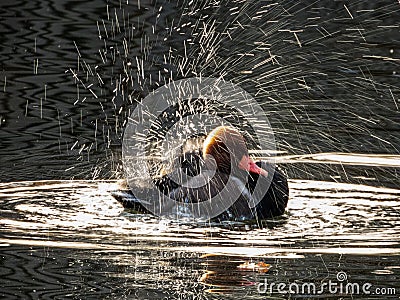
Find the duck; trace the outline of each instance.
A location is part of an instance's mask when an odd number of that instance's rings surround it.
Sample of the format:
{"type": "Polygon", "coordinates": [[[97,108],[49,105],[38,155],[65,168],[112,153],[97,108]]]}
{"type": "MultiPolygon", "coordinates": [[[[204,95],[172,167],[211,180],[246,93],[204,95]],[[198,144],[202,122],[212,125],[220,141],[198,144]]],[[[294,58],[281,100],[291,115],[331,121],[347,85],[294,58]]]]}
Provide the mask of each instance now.
{"type": "MultiPolygon", "coordinates": [[[[256,161],[249,155],[243,135],[234,126],[217,126],[199,142],[199,137],[196,137],[196,142],[187,141],[182,147],[184,152],[177,158],[178,163],[188,179],[184,185],[176,183],[168,174],[154,179],[154,183],[161,193],[176,201],[193,203],[205,201],[221,192],[231,179],[238,189],[234,196],[236,198],[232,205],[219,215],[212,218],[212,221],[220,222],[225,221],[241,221],[269,219],[281,216],[285,213],[289,198],[289,187],[286,173],[279,166],[274,166],[264,161],[256,161]],[[202,144],[201,148],[189,148],[188,144],[197,145],[202,144]],[[198,180],[204,180],[202,184],[198,184],[198,180]]],[[[111,192],[112,196],[126,208],[139,213],[150,213],[142,204],[146,199],[137,199],[130,190],[122,189],[111,192]]]]}

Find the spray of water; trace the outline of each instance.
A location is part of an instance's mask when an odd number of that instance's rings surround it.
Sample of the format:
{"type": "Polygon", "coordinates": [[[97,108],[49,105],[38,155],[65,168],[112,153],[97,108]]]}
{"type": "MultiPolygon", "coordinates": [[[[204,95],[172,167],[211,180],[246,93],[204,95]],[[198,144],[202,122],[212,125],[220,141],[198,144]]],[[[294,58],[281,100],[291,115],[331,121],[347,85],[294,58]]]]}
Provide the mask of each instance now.
{"type": "MultiPolygon", "coordinates": [[[[251,94],[266,112],[276,136],[278,150],[289,155],[307,155],[324,152],[398,154],[399,135],[395,132],[399,129],[398,121],[399,107],[396,66],[398,61],[395,44],[387,37],[399,27],[397,15],[398,3],[394,1],[384,1],[380,3],[315,1],[307,4],[291,1],[211,1],[145,2],[108,2],[104,14],[97,22],[98,37],[105,45],[98,51],[97,64],[88,64],[77,43],[77,65],[69,70],[77,87],[77,105],[95,101],[101,106],[102,114],[95,122],[95,142],[90,150],[107,149],[120,145],[128,117],[136,106],[147,94],[172,81],[185,78],[210,76],[227,80],[239,85],[251,94]]],[[[293,176],[315,178],[317,173],[346,173],[343,167],[325,166],[325,171],[292,164],[288,168],[293,176]]],[[[112,151],[100,168],[113,161],[115,173],[111,176],[120,176],[121,168],[118,162],[119,152],[112,151]]]]}

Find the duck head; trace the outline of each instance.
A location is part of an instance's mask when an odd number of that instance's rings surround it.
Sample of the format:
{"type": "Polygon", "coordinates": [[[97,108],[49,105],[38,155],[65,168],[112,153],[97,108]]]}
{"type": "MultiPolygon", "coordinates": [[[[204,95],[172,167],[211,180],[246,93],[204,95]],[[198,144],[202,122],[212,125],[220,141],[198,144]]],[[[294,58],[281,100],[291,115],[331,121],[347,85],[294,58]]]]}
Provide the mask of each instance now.
{"type": "Polygon", "coordinates": [[[237,168],[248,172],[266,176],[268,175],[267,171],[258,166],[249,155],[245,140],[242,134],[234,128],[230,126],[219,126],[210,132],[204,142],[203,149],[203,157],[206,159],[211,157],[215,162],[217,170],[230,175],[232,168],[237,168]]]}

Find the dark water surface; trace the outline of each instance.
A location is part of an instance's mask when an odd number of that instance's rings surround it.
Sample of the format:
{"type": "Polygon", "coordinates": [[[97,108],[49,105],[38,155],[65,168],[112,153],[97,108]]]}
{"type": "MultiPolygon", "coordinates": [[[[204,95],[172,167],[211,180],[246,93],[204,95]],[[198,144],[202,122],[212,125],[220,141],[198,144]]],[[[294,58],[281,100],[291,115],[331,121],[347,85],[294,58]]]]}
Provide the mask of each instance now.
{"type": "MultiPolygon", "coordinates": [[[[12,299],[29,298],[40,299],[57,298],[89,299],[104,298],[121,299],[229,299],[233,298],[266,299],[270,294],[269,289],[265,292],[260,284],[265,283],[304,284],[314,284],[319,291],[324,282],[364,285],[371,283],[370,294],[354,293],[353,298],[385,299],[398,297],[399,290],[400,262],[399,210],[400,190],[357,185],[299,180],[292,180],[289,185],[292,191],[288,214],[280,219],[266,222],[263,229],[239,223],[213,224],[178,224],[149,216],[132,214],[123,210],[106,190],[115,188],[116,182],[74,181],[40,181],[3,184],[0,190],[0,203],[2,208],[0,234],[2,296],[12,299]],[[246,263],[262,263],[271,265],[268,271],[237,268],[246,263]],[[345,274],[348,280],[338,281],[337,274],[345,274]],[[375,295],[382,290],[391,296],[375,295]]],[[[326,288],[320,293],[308,294],[309,297],[326,298],[351,298],[351,293],[332,293],[326,288]]],[[[287,298],[288,294],[279,293],[274,288],[272,296],[287,298]]],[[[291,297],[304,297],[301,293],[291,297]]]]}
{"type": "Polygon", "coordinates": [[[400,5],[397,0],[375,1],[216,1],[71,1],[0,1],[0,296],[6,299],[227,299],[310,298],[399,299],[400,253],[399,241],[400,105],[399,63],[400,59],[400,5]],[[244,224],[179,224],[146,216],[139,216],[123,210],[108,192],[123,175],[120,160],[123,129],[133,106],[151,91],[171,80],[201,76],[220,77],[233,81],[252,95],[264,109],[274,130],[280,164],[289,173],[291,193],[288,212],[282,219],[265,222],[263,229],[244,224]],[[274,289],[272,294],[263,292],[265,280],[270,284],[314,284],[319,288],[325,283],[371,285],[369,294],[331,292],[283,294],[274,289]],[[245,263],[270,263],[270,269],[251,270],[245,263]]]}

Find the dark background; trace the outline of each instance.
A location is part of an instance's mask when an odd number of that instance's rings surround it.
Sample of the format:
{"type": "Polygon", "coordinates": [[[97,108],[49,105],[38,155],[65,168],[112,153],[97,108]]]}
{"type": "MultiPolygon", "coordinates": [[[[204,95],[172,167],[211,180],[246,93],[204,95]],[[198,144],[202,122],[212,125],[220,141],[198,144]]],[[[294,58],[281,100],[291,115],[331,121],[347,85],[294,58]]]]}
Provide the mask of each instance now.
{"type": "MultiPolygon", "coordinates": [[[[112,1],[0,1],[0,181],[52,179],[105,179],[122,177],[120,150],[124,124],[133,106],[151,91],[170,80],[198,76],[222,76],[246,89],[264,107],[276,135],[277,148],[284,153],[299,155],[326,152],[381,154],[399,154],[400,131],[399,90],[400,33],[400,5],[397,0],[375,1],[193,1],[132,1],[127,2],[112,1]]],[[[395,182],[398,177],[398,168],[380,169],[341,166],[288,164],[286,168],[290,177],[319,179],[351,173],[367,176],[377,172],[384,183],[395,182]]]]}

